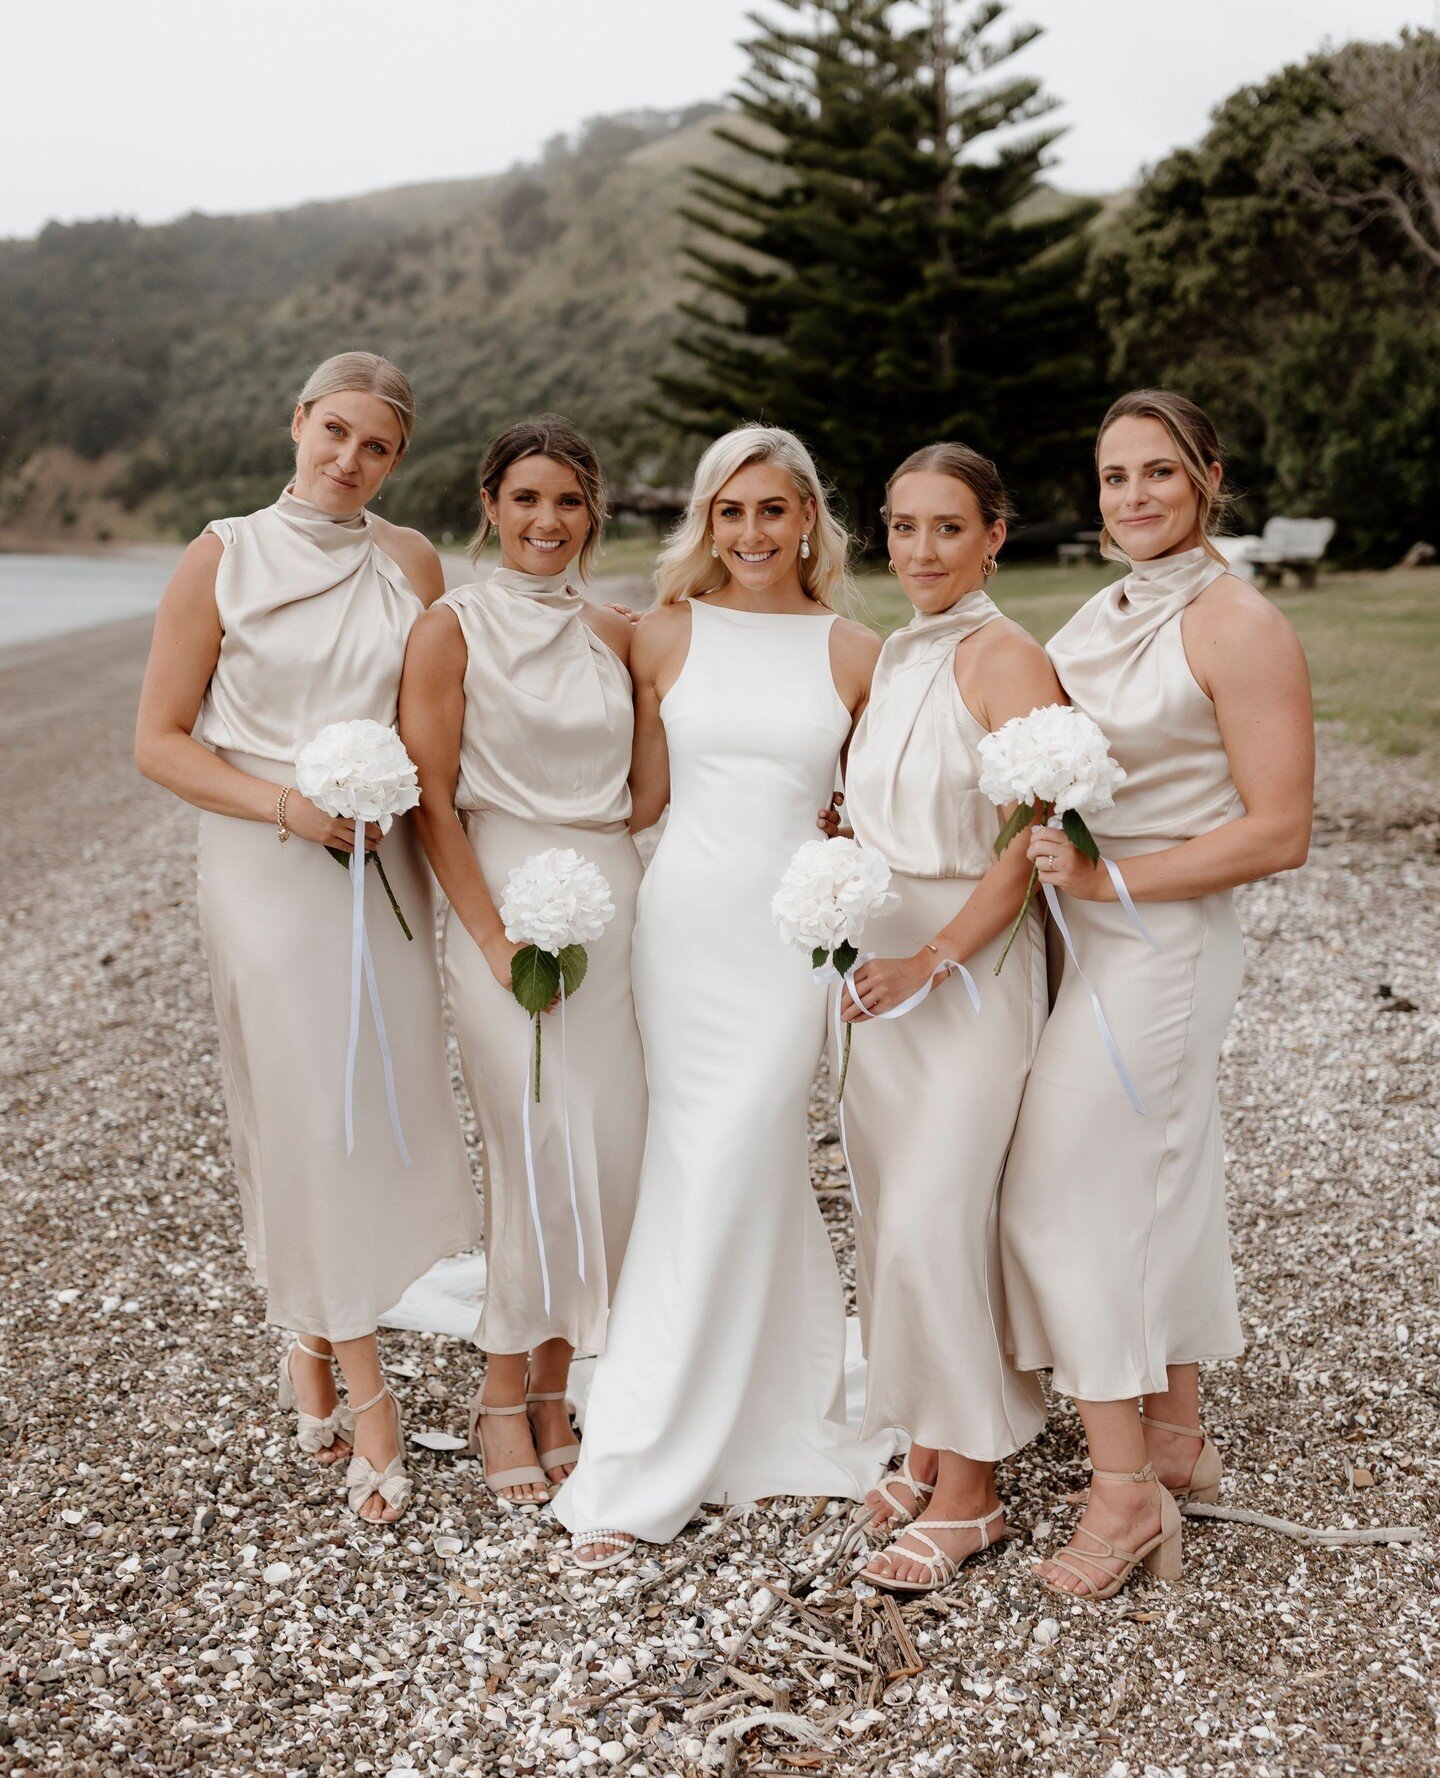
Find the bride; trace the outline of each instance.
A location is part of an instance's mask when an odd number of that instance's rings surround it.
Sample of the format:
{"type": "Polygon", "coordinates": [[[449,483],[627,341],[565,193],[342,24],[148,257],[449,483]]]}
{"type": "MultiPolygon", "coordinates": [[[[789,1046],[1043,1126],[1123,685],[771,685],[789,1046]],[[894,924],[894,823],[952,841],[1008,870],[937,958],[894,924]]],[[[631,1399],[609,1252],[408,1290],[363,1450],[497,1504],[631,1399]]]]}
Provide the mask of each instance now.
{"type": "Polygon", "coordinates": [[[862,1444],[844,1422],[844,1308],[834,1256],[808,1177],[807,1100],[824,1039],[826,997],[813,983],[805,956],[781,943],[768,909],[781,874],[835,787],[837,764],[867,697],[879,639],[836,614],[830,601],[845,582],[846,534],[829,510],[809,451],[788,431],[749,425],[718,439],[699,462],[687,515],[658,561],[659,606],[641,621],[631,649],[638,717],[632,771],[633,831],[653,825],[669,803],[669,821],[641,888],[634,944],[634,989],[650,1087],[650,1112],[636,1220],[586,1411],[581,1459],[553,1502],[583,1568],[622,1561],[638,1539],[661,1543],[675,1536],[701,1505],[799,1494],[862,1498],[889,1451],[888,1439],[862,1444]]]}

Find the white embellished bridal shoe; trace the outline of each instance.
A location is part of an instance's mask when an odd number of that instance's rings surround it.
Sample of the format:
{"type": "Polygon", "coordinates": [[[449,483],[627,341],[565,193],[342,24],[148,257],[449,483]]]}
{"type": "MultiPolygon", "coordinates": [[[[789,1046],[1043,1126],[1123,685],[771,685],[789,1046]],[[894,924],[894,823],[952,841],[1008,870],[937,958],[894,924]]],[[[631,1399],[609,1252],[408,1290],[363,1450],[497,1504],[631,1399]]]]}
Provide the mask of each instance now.
{"type": "Polygon", "coordinates": [[[600,1571],[617,1565],[629,1559],[634,1550],[637,1540],[634,1535],[611,1528],[600,1528],[572,1534],[571,1543],[575,1566],[589,1572],[600,1571]],[[601,1546],[607,1551],[603,1555],[586,1559],[581,1558],[578,1553],[581,1548],[601,1546]]]}
{"type": "Polygon", "coordinates": [[[313,1456],[332,1447],[338,1439],[353,1442],[354,1416],[342,1401],[327,1417],[318,1417],[299,1409],[290,1364],[294,1351],[298,1349],[310,1357],[323,1361],[333,1361],[333,1354],[320,1353],[307,1345],[302,1338],[297,1337],[279,1360],[278,1387],[279,1405],[282,1411],[295,1410],[297,1418],[296,1441],[301,1451],[313,1456]]]}

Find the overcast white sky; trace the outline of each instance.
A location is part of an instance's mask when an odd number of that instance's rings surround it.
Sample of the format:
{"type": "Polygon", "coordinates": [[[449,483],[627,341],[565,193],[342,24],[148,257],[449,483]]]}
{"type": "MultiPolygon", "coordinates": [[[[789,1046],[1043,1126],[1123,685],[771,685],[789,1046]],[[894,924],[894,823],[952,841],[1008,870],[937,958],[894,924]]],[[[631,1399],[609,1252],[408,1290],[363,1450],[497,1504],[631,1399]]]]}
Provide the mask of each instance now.
{"type": "MultiPolygon", "coordinates": [[[[646,105],[666,109],[726,94],[741,71],[746,0],[307,0],[0,0],[0,236],[32,234],[47,220],[123,215],[161,221],[197,209],[216,213],[271,208],[409,182],[494,172],[533,155],[546,139],[591,115],[646,105]]],[[[1010,17],[1048,28],[1023,59],[1063,103],[1056,183],[1092,193],[1128,185],[1142,166],[1202,134],[1210,108],[1239,84],[1262,77],[1336,39],[1391,36],[1405,23],[1440,25],[1438,0],[1013,0],[1010,17]]]]}

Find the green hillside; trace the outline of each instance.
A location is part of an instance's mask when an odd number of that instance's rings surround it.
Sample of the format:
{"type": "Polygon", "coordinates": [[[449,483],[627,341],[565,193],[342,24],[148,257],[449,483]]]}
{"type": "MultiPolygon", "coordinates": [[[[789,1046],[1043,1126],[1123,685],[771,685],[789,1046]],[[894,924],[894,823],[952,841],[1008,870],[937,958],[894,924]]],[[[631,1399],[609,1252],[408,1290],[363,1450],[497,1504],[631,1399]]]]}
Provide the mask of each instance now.
{"type": "Polygon", "coordinates": [[[674,478],[689,455],[644,414],[651,372],[670,352],[681,279],[677,206],[691,163],[726,164],[734,153],[712,137],[716,107],[593,120],[573,142],[556,141],[539,163],[486,179],[415,187],[265,216],[188,218],[159,228],[118,221],[49,227],[34,241],[0,242],[0,412],[4,491],[0,495],[0,533],[23,535],[59,529],[75,536],[192,530],[216,512],[248,509],[271,495],[288,462],[288,400],[312,364],[335,350],[362,346],[392,356],[414,379],[422,410],[414,450],[386,499],[386,513],[440,532],[469,524],[477,450],[496,425],[533,408],[561,406],[590,430],[616,480],[674,478]]]}

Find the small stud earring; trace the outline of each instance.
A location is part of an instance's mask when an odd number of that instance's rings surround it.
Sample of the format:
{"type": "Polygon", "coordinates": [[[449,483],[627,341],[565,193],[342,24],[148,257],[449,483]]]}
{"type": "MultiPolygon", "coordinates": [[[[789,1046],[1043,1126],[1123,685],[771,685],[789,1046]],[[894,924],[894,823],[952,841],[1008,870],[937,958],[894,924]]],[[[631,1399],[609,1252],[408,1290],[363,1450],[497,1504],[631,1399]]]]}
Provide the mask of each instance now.
{"type": "Polygon", "coordinates": [[[718,559],[720,554],[717,544],[712,540],[710,552],[712,557],[718,559]]]}
{"type": "Polygon", "coordinates": [[[799,553],[802,560],[809,560],[811,553],[808,534],[802,536],[799,553]]]}

